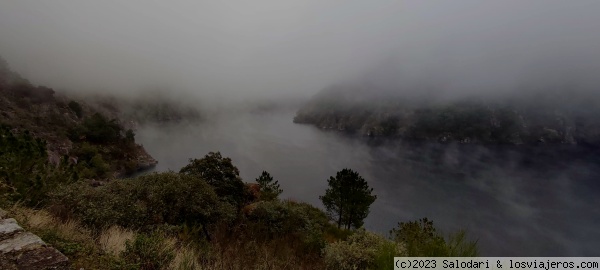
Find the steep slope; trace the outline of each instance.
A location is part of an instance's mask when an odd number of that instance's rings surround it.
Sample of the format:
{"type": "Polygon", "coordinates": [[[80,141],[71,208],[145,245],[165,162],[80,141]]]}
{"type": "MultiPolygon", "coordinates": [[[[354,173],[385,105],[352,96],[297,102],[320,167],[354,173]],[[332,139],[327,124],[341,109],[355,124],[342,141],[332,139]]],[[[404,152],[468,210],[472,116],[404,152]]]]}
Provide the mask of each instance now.
{"type": "Polygon", "coordinates": [[[62,158],[66,158],[79,167],[79,172],[83,178],[102,179],[132,173],[136,171],[151,168],[157,163],[142,147],[134,142],[134,134],[132,130],[125,130],[120,122],[116,119],[111,119],[83,103],[77,102],[47,87],[34,85],[9,69],[6,63],[0,62],[0,123],[10,129],[14,133],[30,132],[34,137],[44,140],[50,162],[56,164],[60,163],[62,158]]]}

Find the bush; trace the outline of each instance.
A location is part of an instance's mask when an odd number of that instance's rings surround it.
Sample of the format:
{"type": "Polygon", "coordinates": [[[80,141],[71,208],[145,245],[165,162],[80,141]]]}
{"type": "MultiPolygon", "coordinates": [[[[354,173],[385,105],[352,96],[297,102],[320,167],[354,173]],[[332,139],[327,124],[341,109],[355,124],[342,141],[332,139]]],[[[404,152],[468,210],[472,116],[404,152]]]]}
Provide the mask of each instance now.
{"type": "Polygon", "coordinates": [[[431,220],[424,218],[417,221],[405,222],[400,222],[397,227],[391,230],[392,236],[396,242],[405,244],[408,252],[408,256],[415,257],[445,257],[460,256],[464,257],[473,256],[477,256],[477,241],[467,241],[465,231],[460,231],[449,236],[447,242],[442,235],[438,233],[431,220]]]}
{"type": "Polygon", "coordinates": [[[76,168],[80,178],[89,179],[106,178],[111,170],[110,166],[105,160],[102,155],[101,150],[98,146],[92,145],[86,142],[85,142],[75,147],[72,153],[78,157],[78,160],[76,168]]]}
{"type": "Polygon", "coordinates": [[[404,251],[402,246],[386,239],[374,233],[368,232],[363,229],[359,229],[356,233],[352,235],[345,241],[340,241],[329,244],[324,250],[324,260],[328,269],[393,269],[393,257],[404,255],[404,251]]]}
{"type": "Polygon", "coordinates": [[[123,138],[123,128],[116,121],[116,119],[110,120],[101,114],[99,113],[95,113],[90,117],[85,119],[82,124],[71,129],[69,133],[69,138],[74,141],[79,141],[83,137],[88,141],[92,143],[103,144],[115,143],[120,142],[123,138]]]}
{"type": "Polygon", "coordinates": [[[166,173],[156,173],[131,179],[118,180],[112,181],[101,187],[93,188],[85,184],[72,185],[64,188],[53,194],[52,201],[55,209],[66,211],[68,215],[73,215],[81,219],[84,223],[97,228],[101,228],[112,225],[117,225],[128,228],[142,229],[152,225],[167,224],[177,225],[186,223],[207,226],[218,221],[231,221],[234,216],[232,208],[220,202],[210,185],[199,179],[171,172],[166,173]]]}
{"type": "Polygon", "coordinates": [[[68,103],[68,107],[75,113],[78,118],[81,118],[83,114],[83,110],[81,105],[77,102],[75,101],[71,101],[68,103]]]}
{"type": "Polygon", "coordinates": [[[0,202],[6,203],[17,201],[21,201],[27,205],[31,206],[36,205],[43,205],[46,201],[48,192],[53,191],[60,183],[70,183],[76,181],[77,178],[72,167],[68,165],[65,157],[58,166],[49,163],[46,151],[46,143],[40,139],[34,138],[27,130],[21,134],[14,134],[8,126],[0,126],[0,202]]]}
{"type": "Polygon", "coordinates": [[[248,226],[251,231],[258,234],[261,238],[270,239],[285,237],[290,237],[299,239],[304,249],[311,250],[319,250],[325,245],[324,238],[324,233],[330,225],[326,214],[321,210],[306,203],[300,203],[289,201],[275,201],[263,201],[253,204],[247,207],[252,208],[247,215],[248,226]]]}

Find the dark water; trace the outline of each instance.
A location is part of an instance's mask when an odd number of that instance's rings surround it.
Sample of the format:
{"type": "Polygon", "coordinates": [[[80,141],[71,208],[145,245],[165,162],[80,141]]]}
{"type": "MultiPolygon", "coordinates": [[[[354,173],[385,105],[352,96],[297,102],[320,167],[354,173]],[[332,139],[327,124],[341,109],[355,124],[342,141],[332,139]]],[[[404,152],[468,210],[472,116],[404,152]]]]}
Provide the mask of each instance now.
{"type": "Polygon", "coordinates": [[[214,118],[206,122],[193,125],[163,126],[146,126],[137,131],[137,138],[159,162],[157,170],[179,170],[191,158],[200,158],[210,151],[220,151],[223,155],[231,157],[245,181],[252,181],[264,170],[269,171],[280,183],[284,190],[283,197],[304,201],[321,206],[318,196],[324,193],[327,178],[344,168],[351,168],[359,172],[373,188],[378,197],[365,224],[366,228],[385,234],[399,222],[427,217],[445,232],[466,228],[471,236],[478,239],[482,253],[487,256],[600,256],[600,156],[590,150],[575,149],[565,146],[524,148],[400,142],[374,142],[319,130],[311,126],[292,124],[293,112],[264,114],[229,115],[214,118]]]}

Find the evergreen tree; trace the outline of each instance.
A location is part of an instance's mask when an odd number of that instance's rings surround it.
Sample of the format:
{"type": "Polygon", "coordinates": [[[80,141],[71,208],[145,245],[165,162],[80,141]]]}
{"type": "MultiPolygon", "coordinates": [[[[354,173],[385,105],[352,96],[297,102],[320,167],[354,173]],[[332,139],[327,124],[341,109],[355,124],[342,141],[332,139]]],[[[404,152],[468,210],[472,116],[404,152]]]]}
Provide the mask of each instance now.
{"type": "Polygon", "coordinates": [[[337,221],[338,227],[344,227],[349,230],[351,227],[358,228],[363,225],[363,221],[369,213],[369,207],[376,199],[376,195],[372,195],[373,189],[369,187],[366,181],[355,171],[348,169],[344,169],[336,173],[336,177],[331,176],[328,181],[329,187],[326,191],[324,196],[319,196],[331,218],[337,221]]]}
{"type": "Polygon", "coordinates": [[[238,168],[233,165],[231,158],[223,157],[220,152],[210,152],[201,159],[190,159],[190,163],[181,169],[180,173],[197,177],[202,179],[210,185],[214,187],[215,191],[220,198],[232,204],[240,209],[248,201],[248,195],[245,186],[240,177],[238,168]]]}
{"type": "Polygon", "coordinates": [[[260,199],[265,201],[272,200],[276,199],[283,191],[277,181],[273,181],[273,177],[267,172],[263,171],[261,175],[255,180],[259,185],[261,193],[260,194],[260,199]]]}

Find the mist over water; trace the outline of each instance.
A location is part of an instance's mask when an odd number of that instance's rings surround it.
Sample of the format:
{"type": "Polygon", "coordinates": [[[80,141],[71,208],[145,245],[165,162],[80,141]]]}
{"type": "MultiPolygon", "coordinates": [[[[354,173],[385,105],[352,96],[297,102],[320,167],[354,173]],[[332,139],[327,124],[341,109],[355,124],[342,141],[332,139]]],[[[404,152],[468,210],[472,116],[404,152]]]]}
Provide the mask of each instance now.
{"type": "Polygon", "coordinates": [[[473,97],[522,104],[533,111],[548,104],[595,121],[600,107],[600,34],[600,0],[509,0],[487,1],[408,0],[192,1],[85,1],[65,0],[43,1],[0,1],[0,56],[15,70],[33,83],[80,94],[107,93],[120,97],[157,96],[147,89],[160,89],[172,99],[205,111],[239,109],[238,113],[209,115],[202,123],[165,126],[142,126],[135,137],[159,162],[156,171],[178,170],[192,158],[200,158],[210,151],[219,151],[232,158],[245,181],[251,182],[264,170],[271,172],[284,189],[283,197],[321,205],[318,196],[324,193],[327,178],[345,167],[358,171],[379,195],[365,224],[370,229],[385,233],[399,222],[428,217],[447,232],[466,227],[472,237],[479,238],[483,255],[504,256],[600,256],[600,198],[600,154],[567,146],[523,148],[449,144],[369,141],[292,123],[294,110],[259,114],[240,113],[239,107],[259,101],[304,100],[332,84],[353,83],[369,97],[416,98],[450,101],[473,97]]]}
{"type": "Polygon", "coordinates": [[[325,192],[328,177],[345,168],[355,169],[367,180],[378,196],[365,223],[366,228],[385,234],[399,222],[427,217],[433,220],[436,226],[447,232],[463,228],[468,230],[470,236],[478,239],[482,254],[488,256],[599,256],[600,231],[595,227],[600,223],[600,199],[596,195],[600,190],[600,157],[594,151],[568,146],[553,146],[518,148],[513,147],[403,142],[369,141],[332,132],[324,132],[312,126],[292,124],[293,110],[265,113],[245,113],[221,115],[202,123],[166,126],[143,126],[137,132],[137,139],[159,162],[157,171],[177,170],[187,164],[189,158],[200,158],[210,151],[219,151],[225,156],[231,157],[245,182],[252,182],[264,170],[269,171],[285,190],[281,197],[302,201],[321,206],[318,196],[325,192]]]}

